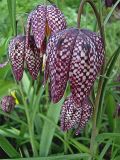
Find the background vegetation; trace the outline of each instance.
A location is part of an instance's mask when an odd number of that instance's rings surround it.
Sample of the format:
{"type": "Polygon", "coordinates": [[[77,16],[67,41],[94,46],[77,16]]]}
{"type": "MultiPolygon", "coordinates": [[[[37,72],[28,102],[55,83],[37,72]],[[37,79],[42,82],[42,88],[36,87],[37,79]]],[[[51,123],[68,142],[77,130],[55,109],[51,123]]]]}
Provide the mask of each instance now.
{"type": "MultiPolygon", "coordinates": [[[[78,160],[87,160],[91,157],[90,148],[89,150],[92,126],[92,119],[88,124],[81,134],[79,136],[75,136],[73,131],[69,131],[68,133],[64,133],[60,130],[59,123],[60,108],[63,102],[63,99],[57,104],[53,104],[49,101],[48,94],[48,88],[44,89],[42,85],[43,74],[40,75],[40,86],[37,86],[37,81],[33,83],[26,71],[22,81],[23,94],[21,94],[21,88],[18,87],[14,81],[11,71],[10,65],[8,65],[4,68],[0,69],[0,98],[11,93],[17,98],[17,104],[13,112],[10,114],[5,113],[0,110],[0,159],[11,158],[20,158],[25,157],[27,158],[35,156],[41,156],[37,159],[46,160],[78,160]],[[33,143],[35,147],[34,155],[30,144],[31,138],[33,136],[33,143]],[[26,117],[27,115],[26,107],[28,107],[29,123],[26,117]],[[31,103],[26,104],[26,99],[31,103]],[[29,130],[31,130],[32,134],[29,134],[29,130]],[[39,150],[39,154],[35,152],[39,150]]],[[[99,109],[99,115],[97,120],[99,133],[95,140],[95,146],[96,154],[94,155],[94,159],[116,160],[120,160],[120,114],[117,109],[117,105],[120,104],[120,90],[115,89],[120,83],[115,81],[120,73],[120,59],[119,55],[120,49],[120,12],[118,9],[114,10],[113,8],[105,8],[104,1],[96,0],[95,3],[99,11],[100,10],[101,16],[105,26],[106,48],[106,60],[110,60],[108,68],[106,71],[105,75],[101,75],[104,79],[104,84],[102,90],[103,100],[101,97],[101,103],[99,109]],[[101,2],[102,2],[101,8],[100,7],[101,2]]],[[[0,62],[3,62],[7,59],[8,43],[13,34],[13,30],[11,26],[12,19],[8,9],[8,5],[14,4],[15,0],[0,0],[0,62]]],[[[28,13],[36,6],[41,3],[43,3],[43,0],[26,0],[22,1],[16,0],[16,17],[18,24],[18,34],[24,33],[24,27],[28,13]]],[[[78,0],[58,0],[54,1],[64,14],[67,20],[69,27],[77,27],[77,14],[80,1],[78,0]]],[[[81,28],[86,28],[95,31],[97,30],[96,20],[92,10],[89,5],[86,5],[82,17],[81,28]]],[[[96,94],[97,85],[97,81],[94,88],[96,94]]]]}

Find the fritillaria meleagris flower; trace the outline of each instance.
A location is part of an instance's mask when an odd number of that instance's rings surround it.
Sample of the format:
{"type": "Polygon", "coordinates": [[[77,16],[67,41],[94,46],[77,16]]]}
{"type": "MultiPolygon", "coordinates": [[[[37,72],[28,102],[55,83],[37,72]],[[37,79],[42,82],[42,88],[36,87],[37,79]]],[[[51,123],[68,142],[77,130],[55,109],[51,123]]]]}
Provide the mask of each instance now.
{"type": "MultiPolygon", "coordinates": [[[[118,1],[116,0],[105,0],[105,6],[107,7],[111,7],[118,1]]],[[[120,2],[117,6],[120,10],[120,2]]]]}
{"type": "Polygon", "coordinates": [[[1,107],[4,112],[10,113],[14,108],[16,103],[15,102],[15,98],[12,96],[7,96],[3,97],[3,98],[1,102],[1,107]]]}
{"type": "Polygon", "coordinates": [[[54,33],[66,28],[66,21],[64,16],[60,10],[54,5],[38,5],[36,9],[29,14],[28,18],[26,34],[26,46],[28,46],[29,42],[30,31],[32,28],[32,33],[34,37],[36,45],[40,50],[43,45],[44,42],[45,44],[45,39],[47,35],[50,35],[50,33],[54,33]]]}
{"type": "Polygon", "coordinates": [[[76,106],[73,99],[72,95],[70,95],[65,101],[63,107],[62,105],[61,120],[61,129],[64,131],[68,131],[66,130],[73,128],[73,126],[76,130],[76,135],[79,134],[79,133],[85,126],[87,122],[91,116],[93,111],[92,105],[91,104],[87,98],[83,100],[82,104],[81,105],[76,107],[76,106]]]}
{"type": "Polygon", "coordinates": [[[9,57],[11,61],[13,72],[15,77],[18,81],[22,79],[24,68],[24,61],[25,61],[30,74],[34,80],[35,79],[36,79],[38,74],[40,70],[40,66],[41,62],[40,63],[41,58],[40,60],[40,55],[38,50],[35,44],[33,36],[30,36],[29,39],[29,44],[27,48],[26,47],[25,43],[26,39],[26,37],[24,36],[18,36],[14,38],[10,41],[9,48],[9,57]]]}
{"type": "Polygon", "coordinates": [[[47,51],[47,58],[45,71],[44,82],[45,84],[49,76],[50,95],[52,102],[56,103],[63,97],[66,87],[68,81],[69,81],[71,90],[71,94],[66,100],[62,108],[61,117],[61,128],[66,131],[67,130],[74,127],[77,128],[77,133],[79,133],[80,128],[83,128],[88,120],[91,116],[92,112],[92,107],[87,97],[89,96],[92,87],[100,70],[104,60],[104,51],[103,42],[101,36],[96,33],[92,32],[88,30],[71,28],[73,29],[67,29],[59,32],[51,36],[48,42],[47,48],[46,53],[47,51]]]}

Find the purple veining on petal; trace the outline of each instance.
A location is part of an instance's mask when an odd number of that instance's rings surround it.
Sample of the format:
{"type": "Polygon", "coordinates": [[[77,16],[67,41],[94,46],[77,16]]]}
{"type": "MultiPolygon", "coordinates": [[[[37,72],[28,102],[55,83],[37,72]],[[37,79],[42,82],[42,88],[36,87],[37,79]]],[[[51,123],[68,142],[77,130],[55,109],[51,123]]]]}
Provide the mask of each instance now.
{"type": "Polygon", "coordinates": [[[47,16],[48,25],[53,33],[57,32],[66,28],[67,25],[66,22],[65,18],[62,12],[54,5],[48,5],[47,8],[47,13],[46,18],[47,16]]]}
{"type": "MultiPolygon", "coordinates": [[[[63,37],[62,37],[64,30],[60,32],[52,37],[51,36],[51,40],[54,36],[55,37],[55,43],[52,44],[54,44],[51,48],[49,55],[48,54],[49,60],[49,72],[51,84],[51,97],[53,102],[56,103],[62,98],[66,87],[69,75],[69,68],[71,59],[72,51],[74,43],[74,41],[76,38],[78,31],[79,30],[75,30],[71,29],[72,30],[67,30],[63,37]],[[57,37],[58,35],[58,38],[56,38],[57,37]]],[[[48,41],[48,45],[49,47],[49,43],[48,41]]]]}
{"type": "Polygon", "coordinates": [[[31,27],[31,23],[32,11],[28,16],[26,28],[26,50],[28,48],[29,44],[30,37],[31,27]]]}
{"type": "Polygon", "coordinates": [[[64,131],[66,131],[73,128],[77,125],[78,125],[80,120],[82,111],[82,107],[81,106],[77,107],[76,106],[73,99],[72,95],[70,95],[65,101],[62,107],[61,116],[61,129],[64,131]]]}
{"type": "Polygon", "coordinates": [[[90,102],[86,97],[85,99],[82,103],[82,111],[80,121],[78,126],[75,132],[76,135],[78,135],[85,126],[88,121],[91,117],[93,112],[93,108],[90,102]]]}
{"type": "Polygon", "coordinates": [[[4,112],[10,113],[14,108],[16,103],[15,102],[15,98],[12,96],[5,96],[4,98],[3,96],[1,103],[1,107],[4,112]]]}
{"type": "Polygon", "coordinates": [[[76,134],[77,136],[80,132],[85,126],[89,119],[90,119],[93,112],[93,109],[88,99],[86,97],[81,104],[81,105],[76,107],[75,102],[74,104],[74,100],[71,94],[65,101],[63,107],[62,105],[61,118],[61,129],[64,131],[66,131],[70,129],[75,128],[76,130],[76,134]]]}
{"type": "Polygon", "coordinates": [[[33,12],[31,18],[31,26],[33,35],[35,40],[36,46],[40,49],[42,44],[45,37],[45,33],[46,21],[46,13],[47,9],[46,6],[42,5],[39,5],[33,12]]]}
{"type": "Polygon", "coordinates": [[[97,68],[98,72],[101,68],[102,63],[103,65],[104,59],[104,51],[103,40],[101,36],[97,33],[84,29],[80,30],[89,37],[95,44],[95,52],[97,52],[98,57],[98,61],[96,61],[97,68]]]}
{"type": "Polygon", "coordinates": [[[29,41],[29,45],[27,49],[26,48],[25,59],[27,66],[27,67],[29,71],[29,72],[34,80],[36,79],[40,70],[40,66],[41,62],[40,56],[38,48],[37,48],[35,43],[34,40],[33,36],[31,36],[29,41]]]}
{"type": "MultiPolygon", "coordinates": [[[[80,30],[76,40],[73,52],[73,54],[70,67],[69,78],[72,94],[74,99],[76,103],[76,105],[78,105],[82,102],[84,98],[90,94],[91,87],[92,87],[96,78],[98,72],[101,67],[101,63],[99,61],[99,52],[96,51],[96,44],[85,34],[80,30]]],[[[101,58],[103,55],[102,54],[101,52],[101,58]]]]}
{"type": "Polygon", "coordinates": [[[27,28],[26,35],[27,39],[26,40],[26,46],[28,46],[30,33],[30,29],[32,29],[32,33],[34,37],[36,45],[40,50],[41,48],[45,38],[47,35],[47,30],[51,30],[49,31],[50,33],[52,32],[54,33],[66,28],[66,21],[64,15],[62,13],[56,6],[52,5],[47,5],[49,6],[43,5],[38,5],[36,9],[30,13],[28,17],[27,28]]]}
{"type": "Polygon", "coordinates": [[[18,79],[18,81],[22,79],[24,67],[24,63],[25,49],[25,36],[18,36],[14,38],[10,41],[9,48],[9,57],[11,62],[14,75],[16,79],[17,81],[18,79]]]}
{"type": "Polygon", "coordinates": [[[49,86],[50,92],[51,100],[55,103],[59,101],[63,97],[66,87],[68,81],[70,82],[71,94],[65,101],[62,108],[61,117],[61,126],[62,130],[66,131],[72,128],[77,129],[75,134],[79,134],[80,131],[85,125],[91,116],[92,114],[92,106],[87,98],[89,95],[92,87],[101,68],[104,61],[104,49],[102,39],[100,36],[93,32],[86,30],[81,30],[73,28],[71,29],[66,29],[57,33],[52,35],[48,42],[46,53],[47,51],[47,57],[45,73],[44,77],[45,83],[49,77],[50,81],[50,88],[49,86]]]}

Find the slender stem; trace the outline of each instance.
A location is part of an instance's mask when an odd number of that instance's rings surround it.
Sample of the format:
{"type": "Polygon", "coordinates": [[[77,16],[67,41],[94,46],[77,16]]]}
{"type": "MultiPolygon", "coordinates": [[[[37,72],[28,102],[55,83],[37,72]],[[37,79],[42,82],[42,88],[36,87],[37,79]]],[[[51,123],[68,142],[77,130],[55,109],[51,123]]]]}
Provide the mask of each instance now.
{"type": "MultiPolygon", "coordinates": [[[[21,83],[19,85],[15,78],[12,68],[11,60],[10,63],[11,65],[10,65],[12,73],[13,73],[13,76],[15,81],[18,86],[19,89],[21,93],[22,98],[25,108],[26,115],[27,119],[29,132],[30,136],[30,140],[32,149],[34,156],[35,156],[39,155],[37,153],[37,151],[35,147],[34,139],[33,124],[31,122],[29,110],[29,107],[24,96],[24,93],[22,88],[21,83]]],[[[16,21],[16,0],[12,1],[8,1],[10,0],[6,1],[8,2],[9,16],[10,14],[11,19],[13,34],[15,36],[17,36],[17,25],[18,21],[16,21]]],[[[9,57],[8,58],[9,60],[9,57]]]]}
{"type": "MultiPolygon", "coordinates": [[[[95,144],[95,140],[96,136],[98,133],[98,131],[96,125],[97,118],[98,112],[98,108],[100,100],[101,93],[103,81],[103,79],[101,76],[99,80],[97,94],[95,100],[95,104],[93,116],[93,125],[90,144],[90,149],[91,153],[93,156],[93,158],[96,151],[95,144]]],[[[81,15],[83,10],[84,5],[87,3],[91,4],[90,5],[93,9],[96,16],[96,17],[100,31],[101,36],[103,39],[103,45],[105,50],[105,42],[104,27],[101,20],[101,14],[99,14],[95,5],[93,1],[91,0],[82,0],[80,4],[79,10],[78,13],[77,23],[77,27],[80,28],[81,15]]],[[[105,74],[104,73],[105,63],[104,63],[101,70],[101,75],[105,74]]]]}
{"type": "Polygon", "coordinates": [[[91,4],[90,5],[93,9],[96,16],[96,17],[100,31],[101,36],[103,39],[103,44],[105,44],[105,43],[104,39],[105,41],[104,34],[104,28],[101,22],[101,19],[96,7],[93,1],[91,0],[82,0],[79,7],[78,14],[77,23],[77,27],[80,28],[81,17],[83,10],[84,5],[87,3],[91,4]]]}
{"type": "Polygon", "coordinates": [[[31,122],[29,110],[29,107],[26,101],[23,91],[21,81],[19,84],[19,88],[22,98],[25,109],[26,117],[27,119],[29,132],[30,136],[30,140],[33,152],[34,156],[37,156],[38,155],[37,150],[35,146],[34,138],[34,134],[33,129],[34,131],[33,126],[33,124],[31,122]]]}

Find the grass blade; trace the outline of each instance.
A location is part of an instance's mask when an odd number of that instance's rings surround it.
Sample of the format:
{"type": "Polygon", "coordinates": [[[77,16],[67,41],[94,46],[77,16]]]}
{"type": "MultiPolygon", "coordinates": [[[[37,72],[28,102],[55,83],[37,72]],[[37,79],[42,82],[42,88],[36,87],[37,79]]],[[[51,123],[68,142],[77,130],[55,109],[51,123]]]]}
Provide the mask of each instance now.
{"type": "Polygon", "coordinates": [[[113,116],[115,112],[115,109],[116,105],[115,100],[113,96],[114,95],[108,94],[105,99],[106,103],[106,112],[108,116],[109,125],[112,130],[113,131],[114,131],[115,123],[115,118],[114,120],[113,116]]]}
{"type": "Polygon", "coordinates": [[[12,29],[13,31],[13,35],[17,35],[17,31],[16,18],[16,0],[7,0],[8,8],[11,22],[12,29]]]}
{"type": "MultiPolygon", "coordinates": [[[[110,77],[110,76],[112,72],[116,62],[120,54],[120,45],[116,51],[115,51],[110,60],[106,66],[107,66],[105,73],[104,77],[105,76],[106,77],[110,77]]],[[[100,122],[101,118],[100,118],[102,114],[102,108],[105,95],[106,87],[109,80],[109,78],[105,78],[103,82],[101,94],[99,104],[99,109],[98,114],[99,112],[97,120],[97,125],[100,125],[100,122]]]]}
{"type": "Polygon", "coordinates": [[[9,142],[7,139],[2,136],[0,136],[0,146],[10,158],[14,158],[21,157],[20,155],[15,149],[9,142]]]}
{"type": "Polygon", "coordinates": [[[104,26],[107,24],[111,16],[118,4],[119,4],[120,0],[118,0],[114,5],[107,16],[104,22],[104,26]]]}
{"type": "Polygon", "coordinates": [[[96,138],[96,142],[100,142],[100,143],[106,139],[112,139],[119,138],[120,137],[120,133],[101,133],[103,134],[99,134],[96,138]]]}
{"type": "Polygon", "coordinates": [[[84,145],[80,143],[76,140],[72,138],[70,140],[72,144],[73,144],[80,149],[79,150],[79,151],[87,153],[91,153],[90,152],[89,148],[84,145]]]}
{"type": "MultiPolygon", "coordinates": [[[[90,155],[85,153],[80,153],[82,154],[76,154],[64,155],[49,157],[43,157],[39,158],[41,157],[35,158],[24,158],[10,159],[13,160],[84,160],[82,159],[87,160],[88,160],[89,157],[90,159],[90,155]]],[[[8,160],[7,158],[6,160],[8,160]]]]}
{"type": "MultiPolygon", "coordinates": [[[[51,124],[47,122],[49,121],[45,121],[44,124],[41,137],[40,146],[40,156],[46,156],[48,155],[52,140],[52,139],[54,135],[55,130],[55,126],[51,123],[51,124]]],[[[63,103],[63,99],[58,103],[53,105],[52,103],[49,108],[47,113],[47,117],[55,123],[57,124],[57,123],[59,119],[60,112],[62,103],[63,103]]]]}
{"type": "Polygon", "coordinates": [[[111,145],[112,143],[110,139],[105,146],[100,154],[99,160],[103,160],[105,158],[103,158],[105,154],[111,145]]]}

